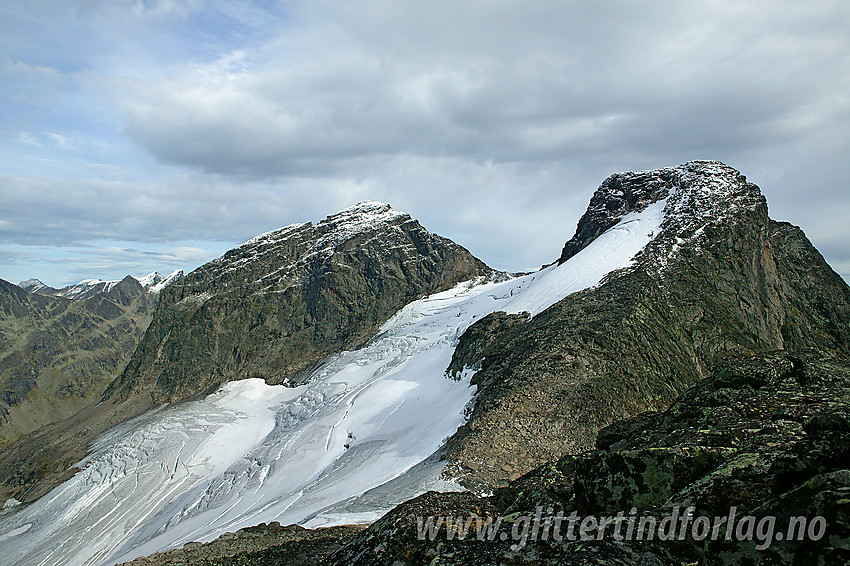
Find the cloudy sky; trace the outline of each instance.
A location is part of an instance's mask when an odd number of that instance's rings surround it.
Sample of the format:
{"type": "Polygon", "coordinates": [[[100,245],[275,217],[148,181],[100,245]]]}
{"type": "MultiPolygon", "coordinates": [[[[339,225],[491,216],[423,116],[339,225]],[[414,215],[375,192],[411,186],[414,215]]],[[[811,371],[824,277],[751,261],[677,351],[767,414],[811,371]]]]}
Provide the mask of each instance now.
{"type": "Polygon", "coordinates": [[[837,272],[850,279],[850,3],[842,1],[684,2],[374,1],[2,0],[0,16],[0,277],[16,282],[33,276],[57,287],[92,276],[105,279],[195,267],[256,234],[297,221],[316,220],[362,199],[382,200],[411,213],[429,229],[458,241],[493,267],[511,270],[531,269],[556,258],[596,187],[612,172],[674,165],[693,158],[717,158],[739,169],[763,189],[773,217],[800,225],[837,272]]]}

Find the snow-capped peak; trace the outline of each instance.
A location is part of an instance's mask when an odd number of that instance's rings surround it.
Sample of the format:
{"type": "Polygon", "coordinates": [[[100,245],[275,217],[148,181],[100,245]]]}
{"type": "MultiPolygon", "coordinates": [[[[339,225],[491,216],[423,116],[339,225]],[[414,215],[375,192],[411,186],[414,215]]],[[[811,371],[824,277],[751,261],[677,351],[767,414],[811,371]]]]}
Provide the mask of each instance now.
{"type": "Polygon", "coordinates": [[[163,276],[156,272],[142,278],[143,279],[138,279],[147,292],[152,293],[159,293],[164,287],[177,280],[181,279],[184,275],[184,271],[178,269],[166,276],[163,276]],[[147,280],[151,275],[155,275],[155,276],[148,284],[147,280]]]}
{"type": "Polygon", "coordinates": [[[395,219],[404,216],[408,216],[407,213],[396,211],[387,203],[371,200],[366,200],[345,208],[334,214],[328,216],[323,222],[337,222],[386,221],[395,219]]]}
{"type": "Polygon", "coordinates": [[[652,204],[667,198],[662,228],[685,238],[689,237],[701,227],[710,222],[719,220],[736,211],[747,209],[764,204],[764,199],[755,185],[746,182],[746,178],[738,171],[718,161],[708,160],[688,161],[681,165],[653,170],[618,173],[607,178],[594,194],[586,211],[579,221],[575,235],[565,244],[559,262],[563,263],[619,221],[627,214],[642,211],[652,204]]]}
{"type": "Polygon", "coordinates": [[[317,241],[317,251],[329,250],[363,232],[399,221],[409,220],[411,215],[394,210],[389,204],[377,201],[363,201],[327,217],[316,226],[325,234],[317,241]]]}
{"type": "Polygon", "coordinates": [[[266,232],[252,238],[214,261],[219,265],[226,264],[226,271],[232,271],[269,254],[279,255],[279,247],[288,242],[301,247],[298,256],[293,261],[306,261],[317,256],[328,258],[344,243],[361,234],[380,231],[398,226],[412,220],[409,214],[394,210],[389,204],[377,201],[363,201],[332,214],[315,224],[310,222],[292,224],[266,232]]]}
{"type": "MultiPolygon", "coordinates": [[[[20,282],[18,286],[30,292],[58,296],[76,300],[83,300],[103,293],[107,293],[122,281],[120,280],[103,280],[95,278],[87,279],[60,289],[53,289],[34,277],[25,281],[20,282]]],[[[137,281],[147,293],[158,293],[167,285],[174,281],[183,277],[183,270],[177,270],[165,276],[155,271],[142,277],[129,276],[137,281]]]]}
{"type": "Polygon", "coordinates": [[[119,280],[105,281],[98,279],[87,279],[74,284],[61,289],[53,293],[57,296],[80,300],[89,298],[102,293],[107,293],[116,285],[121,282],[119,280]]]}
{"type": "Polygon", "coordinates": [[[183,270],[176,270],[165,276],[156,271],[150,273],[140,278],[134,277],[148,293],[157,293],[167,285],[174,281],[183,277],[183,270]]]}
{"type": "MultiPolygon", "coordinates": [[[[324,228],[328,231],[340,231],[348,233],[354,233],[359,229],[402,218],[409,218],[408,214],[394,210],[389,204],[378,201],[367,200],[348,207],[328,216],[316,225],[317,229],[324,228]]],[[[304,227],[312,227],[313,223],[294,223],[262,233],[246,241],[236,248],[248,248],[274,242],[288,237],[304,227]]]]}
{"type": "Polygon", "coordinates": [[[31,278],[24,281],[19,282],[18,286],[26,290],[34,293],[38,291],[47,287],[48,286],[36,278],[31,278]]]}
{"type": "Polygon", "coordinates": [[[145,289],[160,282],[165,278],[162,275],[156,271],[154,271],[140,278],[135,278],[145,289]]]}

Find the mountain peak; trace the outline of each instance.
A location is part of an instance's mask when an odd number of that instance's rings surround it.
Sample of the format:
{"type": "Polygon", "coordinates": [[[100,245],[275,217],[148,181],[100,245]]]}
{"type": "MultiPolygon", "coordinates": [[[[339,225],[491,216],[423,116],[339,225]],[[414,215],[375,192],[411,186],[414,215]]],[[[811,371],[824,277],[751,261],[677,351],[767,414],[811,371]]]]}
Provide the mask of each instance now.
{"type": "Polygon", "coordinates": [[[340,245],[356,236],[369,231],[382,230],[390,226],[396,226],[412,220],[409,214],[394,210],[389,204],[376,201],[363,201],[327,217],[316,226],[317,231],[321,236],[316,244],[316,251],[328,253],[340,245]]]}
{"type": "Polygon", "coordinates": [[[37,292],[42,289],[47,288],[47,285],[43,283],[43,282],[36,278],[31,278],[24,281],[19,282],[18,286],[28,291],[33,292],[37,292]]]}
{"type": "Polygon", "coordinates": [[[399,220],[405,221],[411,219],[410,214],[394,210],[389,204],[377,201],[368,200],[360,202],[328,216],[318,224],[317,228],[326,228],[334,230],[356,231],[386,223],[393,223],[399,220]]]}
{"type": "Polygon", "coordinates": [[[269,253],[278,254],[277,250],[294,246],[299,248],[298,256],[302,262],[318,255],[328,259],[341,246],[356,237],[370,233],[384,233],[387,229],[410,222],[419,225],[408,213],[396,211],[389,204],[378,201],[366,200],[329,215],[315,225],[311,222],[291,224],[256,236],[219,258],[220,262],[236,262],[242,264],[259,260],[269,253]]]}
{"type": "Polygon", "coordinates": [[[328,217],[329,218],[338,216],[353,215],[383,215],[389,213],[403,214],[393,210],[390,204],[381,201],[369,200],[365,200],[350,206],[328,217]]]}
{"type": "Polygon", "coordinates": [[[302,373],[330,353],[359,346],[402,307],[417,299],[493,272],[487,266],[453,241],[430,232],[405,213],[396,211],[386,203],[367,200],[333,214],[316,223],[294,224],[257,236],[193,271],[169,292],[163,293],[144,346],[140,344],[139,358],[116,383],[114,390],[122,395],[148,388],[158,401],[186,398],[233,378],[261,377],[272,383],[301,379],[302,373]],[[169,355],[151,355],[160,350],[169,355]]]}
{"type": "Polygon", "coordinates": [[[173,281],[183,277],[183,270],[176,270],[168,275],[162,275],[157,270],[139,278],[135,278],[144,289],[148,292],[157,293],[165,286],[173,281]]]}
{"type": "Polygon", "coordinates": [[[580,251],[600,235],[620,221],[626,214],[642,211],[652,204],[668,198],[664,211],[664,227],[689,236],[706,223],[724,218],[734,211],[761,206],[766,207],[765,200],[757,186],[746,181],[746,177],[735,169],[716,160],[693,160],[677,166],[651,170],[616,173],[608,177],[593,195],[586,211],[579,221],[575,234],[564,246],[558,263],[562,263],[580,251]]]}

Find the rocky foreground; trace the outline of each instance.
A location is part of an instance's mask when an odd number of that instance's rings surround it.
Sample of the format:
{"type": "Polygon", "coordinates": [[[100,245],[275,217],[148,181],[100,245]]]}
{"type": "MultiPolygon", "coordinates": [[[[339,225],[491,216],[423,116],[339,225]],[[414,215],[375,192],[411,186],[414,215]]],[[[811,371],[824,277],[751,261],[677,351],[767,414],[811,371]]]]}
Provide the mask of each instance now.
{"type": "Polygon", "coordinates": [[[810,350],[792,354],[780,352],[734,358],[719,365],[710,377],[689,388],[665,411],[644,413],[605,428],[596,437],[596,449],[545,464],[484,498],[470,492],[428,493],[404,503],[366,529],[340,528],[311,531],[292,526],[262,525],[222,537],[216,541],[136,560],[133,564],[248,565],[301,564],[307,555],[317,563],[338,565],[489,564],[616,564],[620,565],[743,564],[850,564],[850,357],[810,350]],[[666,516],[693,512],[683,540],[666,540],[660,527],[653,540],[639,540],[633,527],[631,540],[617,540],[615,530],[628,539],[630,518],[656,517],[658,526],[666,516]],[[598,541],[598,526],[588,530],[591,540],[581,540],[581,524],[562,523],[557,541],[552,522],[546,530],[540,521],[534,537],[534,516],[557,516],[614,518],[598,541]],[[729,519],[730,508],[735,507],[735,528],[727,541],[725,522],[718,527],[720,540],[701,539],[702,517],[729,519]],[[791,517],[806,517],[806,540],[785,540],[791,517]],[[499,529],[479,540],[476,518],[502,520],[499,529]],[[438,528],[435,537],[419,536],[429,516],[438,528]],[[263,548],[245,546],[253,539],[265,540],[263,548]],[[445,517],[462,522],[446,530],[445,517]]]}

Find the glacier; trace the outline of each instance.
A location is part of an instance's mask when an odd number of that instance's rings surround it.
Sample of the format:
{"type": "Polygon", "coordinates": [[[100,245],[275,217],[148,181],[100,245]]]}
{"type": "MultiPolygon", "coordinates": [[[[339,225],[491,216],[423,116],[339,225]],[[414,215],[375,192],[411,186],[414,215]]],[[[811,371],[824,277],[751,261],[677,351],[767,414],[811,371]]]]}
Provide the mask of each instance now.
{"type": "Polygon", "coordinates": [[[480,278],[408,304],[382,326],[376,336],[360,349],[333,355],[299,387],[271,386],[256,378],[230,382],[205,399],[153,410],[101,435],[78,473],[31,505],[6,505],[0,513],[1,565],[112,565],[195,541],[211,541],[223,533],[264,522],[318,526],[372,521],[394,505],[435,485],[447,489],[458,488],[438,482],[440,463],[433,456],[463,422],[474,398],[469,370],[457,381],[444,375],[460,335],[477,320],[495,311],[536,315],[568,295],[598,284],[607,274],[630,265],[634,256],[661,230],[666,198],[637,213],[630,213],[572,258],[534,273],[499,282],[480,278]],[[377,494],[358,507],[350,504],[366,493],[377,494]],[[380,490],[395,483],[403,488],[380,490]]]}

